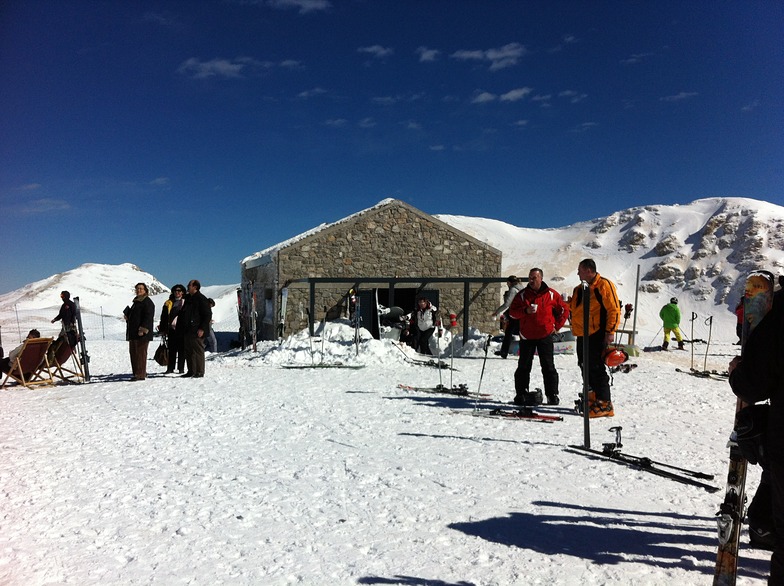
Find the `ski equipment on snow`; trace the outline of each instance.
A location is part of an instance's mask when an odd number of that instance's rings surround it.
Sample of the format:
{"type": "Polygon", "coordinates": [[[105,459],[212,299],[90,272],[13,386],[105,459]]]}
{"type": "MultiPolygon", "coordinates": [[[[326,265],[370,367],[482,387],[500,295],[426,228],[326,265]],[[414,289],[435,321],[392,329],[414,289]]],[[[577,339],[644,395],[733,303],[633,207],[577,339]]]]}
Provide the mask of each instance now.
{"type": "Polygon", "coordinates": [[[88,383],[90,379],[89,366],[90,359],[86,347],[85,335],[84,332],[81,315],[81,310],[78,296],[73,299],[76,309],[76,324],[78,328],[80,355],[80,361],[82,365],[84,374],[84,380],[88,383]]]}
{"type": "Polygon", "coordinates": [[[592,457],[602,458],[678,482],[702,488],[710,492],[719,492],[719,488],[701,481],[714,479],[713,475],[708,474],[659,462],[647,457],[628,454],[622,452],[621,434],[622,426],[616,426],[608,430],[615,433],[615,441],[603,444],[602,450],[598,450],[570,444],[566,450],[592,457]]]}

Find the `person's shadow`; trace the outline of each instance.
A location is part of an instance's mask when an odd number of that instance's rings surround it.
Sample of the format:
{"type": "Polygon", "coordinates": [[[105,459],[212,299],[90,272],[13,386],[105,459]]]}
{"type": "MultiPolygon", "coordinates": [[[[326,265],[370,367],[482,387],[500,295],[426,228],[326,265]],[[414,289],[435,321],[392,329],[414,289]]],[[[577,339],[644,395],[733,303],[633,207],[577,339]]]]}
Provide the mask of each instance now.
{"type": "MultiPolygon", "coordinates": [[[[448,527],[486,540],[514,547],[536,551],[547,555],[564,554],[592,561],[597,564],[611,565],[629,562],[649,564],[661,568],[676,568],[706,575],[713,575],[718,542],[713,517],[698,517],[667,512],[631,511],[539,501],[531,505],[581,511],[578,515],[515,512],[503,517],[496,517],[479,521],[452,523],[448,527]]],[[[767,577],[769,562],[741,557],[739,575],[757,579],[767,577]]]]}

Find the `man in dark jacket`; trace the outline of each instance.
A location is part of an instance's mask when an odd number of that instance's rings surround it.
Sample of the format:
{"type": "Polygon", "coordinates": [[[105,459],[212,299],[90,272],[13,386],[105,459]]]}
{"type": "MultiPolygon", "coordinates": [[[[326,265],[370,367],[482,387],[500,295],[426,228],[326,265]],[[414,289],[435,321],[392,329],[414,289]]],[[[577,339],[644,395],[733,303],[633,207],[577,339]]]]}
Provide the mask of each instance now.
{"type": "Polygon", "coordinates": [[[69,344],[72,348],[76,346],[77,341],[76,314],[77,313],[75,303],[71,301],[69,291],[62,291],[60,297],[63,302],[57,316],[51,320],[51,324],[61,320],[62,326],[62,330],[61,334],[66,336],[69,344]]]}
{"type": "Polygon", "coordinates": [[[208,300],[200,291],[200,281],[193,279],[188,284],[188,294],[185,298],[185,302],[178,321],[178,328],[183,325],[184,348],[186,358],[187,372],[182,377],[203,377],[205,370],[205,337],[209,331],[212,313],[208,300]]]}
{"type": "Polygon", "coordinates": [[[734,358],[729,366],[730,377],[729,381],[733,392],[747,403],[751,404],[770,399],[766,444],[768,459],[767,475],[771,483],[773,524],[775,528],[775,543],[771,561],[769,584],[784,585],[784,362],[780,359],[784,354],[784,291],[780,290],[774,296],[773,307],[752,332],[744,344],[743,358],[734,358]]]}

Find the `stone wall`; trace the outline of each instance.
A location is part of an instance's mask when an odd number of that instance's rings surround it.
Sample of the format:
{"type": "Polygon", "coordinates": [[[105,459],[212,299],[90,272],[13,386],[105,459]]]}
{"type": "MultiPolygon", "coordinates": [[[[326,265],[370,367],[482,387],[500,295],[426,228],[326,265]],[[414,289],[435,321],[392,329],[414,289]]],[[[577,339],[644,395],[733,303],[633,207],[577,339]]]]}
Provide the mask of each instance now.
{"type": "MultiPolygon", "coordinates": [[[[402,202],[396,201],[357,214],[281,249],[278,256],[277,277],[281,287],[293,279],[323,277],[360,278],[373,277],[501,277],[501,253],[495,249],[402,202]]],[[[472,283],[469,296],[474,299],[470,307],[471,326],[486,332],[496,331],[498,325],[487,317],[500,303],[501,283],[493,283],[483,287],[472,283]]],[[[304,310],[308,305],[308,286],[294,284],[289,289],[285,330],[289,332],[304,328],[308,320],[304,310]]],[[[463,315],[463,284],[436,283],[428,285],[428,289],[439,289],[439,307],[463,315]]],[[[323,319],[323,307],[334,308],[351,285],[319,285],[316,289],[316,319],[323,319]]],[[[262,270],[255,272],[257,287],[262,286],[262,270]]],[[[267,268],[263,273],[265,279],[269,279],[271,270],[267,268]]],[[[416,284],[405,284],[400,287],[414,287],[416,284]]],[[[251,272],[245,271],[243,281],[251,272]]],[[[362,284],[363,289],[374,286],[362,284]]]]}

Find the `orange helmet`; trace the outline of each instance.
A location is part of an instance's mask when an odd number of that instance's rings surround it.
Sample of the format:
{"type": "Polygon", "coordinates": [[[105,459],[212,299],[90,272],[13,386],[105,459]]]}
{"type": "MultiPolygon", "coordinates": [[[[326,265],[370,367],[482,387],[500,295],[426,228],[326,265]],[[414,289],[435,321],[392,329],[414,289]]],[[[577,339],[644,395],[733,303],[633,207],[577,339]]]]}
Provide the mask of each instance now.
{"type": "Polygon", "coordinates": [[[629,355],[625,350],[616,346],[614,347],[608,347],[603,354],[603,360],[606,365],[611,368],[619,366],[629,360],[629,355]]]}

